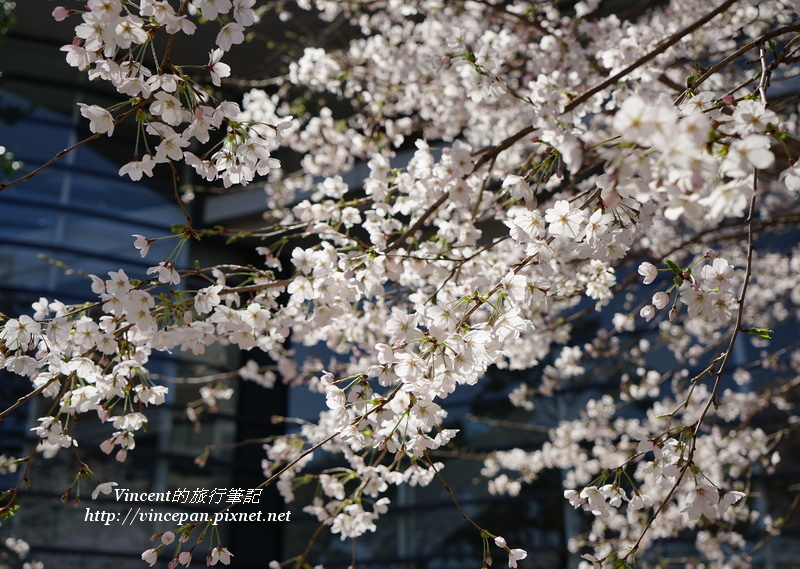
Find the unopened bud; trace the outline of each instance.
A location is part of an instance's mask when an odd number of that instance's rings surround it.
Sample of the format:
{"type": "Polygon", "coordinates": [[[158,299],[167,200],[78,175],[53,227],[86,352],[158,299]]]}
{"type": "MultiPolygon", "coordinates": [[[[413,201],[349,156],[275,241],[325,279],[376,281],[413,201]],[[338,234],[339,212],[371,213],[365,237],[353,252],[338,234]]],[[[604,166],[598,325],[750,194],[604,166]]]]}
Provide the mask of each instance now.
{"type": "Polygon", "coordinates": [[[61,6],[57,6],[52,12],[52,16],[54,20],[59,22],[62,21],[75,12],[74,10],[70,10],[61,6]]]}

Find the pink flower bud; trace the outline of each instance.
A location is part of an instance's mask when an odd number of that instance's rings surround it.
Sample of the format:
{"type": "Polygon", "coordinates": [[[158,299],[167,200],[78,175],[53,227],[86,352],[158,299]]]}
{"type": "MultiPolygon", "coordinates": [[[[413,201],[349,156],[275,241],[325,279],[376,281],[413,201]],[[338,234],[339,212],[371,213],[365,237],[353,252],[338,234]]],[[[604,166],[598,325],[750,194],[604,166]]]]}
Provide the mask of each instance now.
{"type": "Polygon", "coordinates": [[[52,12],[52,16],[55,20],[59,22],[65,19],[75,11],[73,11],[61,6],[57,6],[52,12]]]}
{"type": "Polygon", "coordinates": [[[658,275],[658,269],[651,263],[647,262],[643,262],[638,269],[638,273],[644,277],[643,282],[646,285],[652,283],[658,275]]]}
{"type": "Polygon", "coordinates": [[[653,305],[658,309],[662,309],[668,304],[670,300],[670,296],[666,293],[662,291],[663,292],[658,292],[653,295],[652,300],[653,305]]]}

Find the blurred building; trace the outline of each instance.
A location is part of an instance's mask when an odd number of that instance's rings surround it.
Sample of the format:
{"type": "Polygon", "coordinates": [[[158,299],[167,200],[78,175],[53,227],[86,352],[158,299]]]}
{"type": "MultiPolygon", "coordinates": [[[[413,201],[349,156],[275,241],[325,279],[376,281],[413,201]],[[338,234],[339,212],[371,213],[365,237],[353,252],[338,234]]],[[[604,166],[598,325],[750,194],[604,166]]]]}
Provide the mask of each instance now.
{"type": "MultiPolygon", "coordinates": [[[[81,446],[75,454],[63,451],[51,460],[37,459],[32,466],[31,487],[20,495],[20,514],[0,523],[0,537],[11,535],[28,540],[33,550],[28,557],[57,568],[142,567],[141,554],[152,534],[175,527],[170,523],[139,521],[123,528],[90,520],[97,509],[125,514],[131,506],[141,507],[143,513],[174,510],[217,512],[220,506],[212,504],[118,503],[111,495],[93,502],[90,497],[95,483],[80,486],[80,503],[76,503],[77,487],[61,502],[79,469],[78,456],[103,480],[114,481],[136,493],[204,489],[252,489],[262,482],[260,446],[223,448],[214,452],[204,469],[194,461],[206,445],[227,445],[237,440],[262,437],[278,432],[269,417],[284,414],[285,396],[280,386],[269,395],[252,384],[240,386],[235,370],[244,363],[238,352],[218,347],[199,357],[191,354],[156,355],[149,366],[156,381],[171,385],[168,403],[150,414],[147,431],[137,436],[137,448],[122,465],[99,451],[98,446],[112,432],[108,425],[80,424],[81,446]],[[185,405],[198,398],[198,383],[191,378],[214,375],[235,389],[232,400],[220,401],[217,412],[205,414],[198,429],[186,416],[185,405]]],[[[42,298],[73,303],[94,300],[86,274],[107,277],[107,272],[122,269],[131,277],[144,278],[146,269],[170,254],[177,239],[155,242],[146,261],[133,249],[133,233],[154,237],[170,235],[172,225],[183,222],[183,214],[173,200],[172,187],[158,179],[135,183],[118,175],[119,167],[130,159],[131,138],[123,131],[112,139],[101,140],[71,151],[28,181],[0,192],[0,312],[11,315],[30,313],[30,304],[42,298]]],[[[112,104],[114,95],[66,64],[58,47],[72,41],[69,23],[56,24],[48,15],[56,3],[18,2],[16,20],[0,49],[0,140],[19,171],[3,175],[8,180],[33,171],[89,135],[76,103],[112,104]]],[[[280,557],[281,529],[279,523],[257,528],[255,524],[220,524],[225,543],[235,552],[238,567],[263,567],[265,557],[280,557]]],[[[0,455],[26,457],[35,442],[30,429],[43,411],[32,401],[0,423],[0,455]]],[[[29,382],[5,375],[0,383],[0,404],[4,409],[29,390],[29,382]]],[[[241,213],[242,196],[231,196],[231,202],[214,202],[215,222],[224,222],[241,213]]],[[[215,255],[211,244],[182,252],[178,264],[215,255]]],[[[284,510],[272,492],[264,492],[257,507],[267,512],[284,510]]],[[[226,261],[249,263],[247,248],[225,247],[226,261]]],[[[15,486],[22,471],[0,474],[2,489],[15,486]]],[[[192,211],[201,225],[204,207],[202,196],[192,211]]],[[[194,561],[202,564],[205,552],[198,548],[194,561]]],[[[249,201],[249,212],[257,210],[249,201]]]]}
{"type": "MultiPolygon", "coordinates": [[[[71,151],[29,181],[0,191],[0,313],[22,314],[40,297],[75,303],[93,299],[85,274],[101,275],[123,268],[129,276],[143,277],[147,268],[171,253],[174,239],[155,243],[146,261],[133,248],[133,233],[156,237],[169,234],[171,225],[184,222],[168,180],[152,179],[134,183],[118,175],[119,167],[129,160],[134,134],[120,127],[117,134],[71,151]]],[[[150,415],[148,431],[137,436],[137,448],[122,465],[97,450],[111,430],[104,425],[82,425],[80,456],[102,478],[135,492],[253,488],[263,481],[260,444],[233,446],[234,441],[260,439],[279,432],[270,419],[274,415],[315,419],[325,399],[279,386],[269,392],[237,378],[235,371],[252,355],[214,347],[200,357],[184,353],[154,358],[150,370],[171,389],[168,403],[150,415]],[[218,412],[204,415],[199,431],[186,416],[185,405],[197,398],[198,376],[216,375],[236,388],[233,400],[220,402],[218,412]],[[206,445],[221,445],[203,469],[194,460],[206,445]]],[[[431,454],[446,465],[443,474],[464,509],[477,523],[505,536],[510,544],[526,548],[530,556],[519,567],[574,567],[577,558],[566,550],[567,538],[585,529],[585,521],[562,499],[560,474],[552,471],[514,497],[491,495],[481,474],[482,456],[490,450],[520,447],[529,451],[540,447],[557,421],[574,416],[586,401],[616,387],[605,378],[587,377],[584,385],[564,390],[558,398],[536,399],[536,417],[508,405],[508,390],[525,378],[497,370],[476,387],[460,390],[442,405],[448,410],[447,427],[461,429],[458,447],[431,454]]],[[[77,102],[111,105],[115,95],[66,64],[58,47],[72,41],[70,23],[57,24],[47,17],[55,2],[18,0],[17,19],[0,50],[0,142],[21,164],[20,173],[31,172],[88,135],[86,121],[78,114],[77,102]]],[[[121,503],[110,496],[92,502],[90,484],[81,488],[81,502],[74,507],[75,491],[61,501],[78,468],[76,457],[64,451],[54,459],[35,461],[31,488],[20,497],[21,513],[0,525],[0,539],[14,534],[32,545],[31,557],[57,568],[143,567],[140,555],[152,534],[172,528],[173,524],[141,521],[122,527],[88,519],[86,507],[125,515],[130,506],[157,511],[215,512],[213,505],[121,503]]],[[[361,569],[432,569],[477,567],[483,553],[474,529],[460,516],[447,493],[435,480],[429,487],[402,487],[392,494],[391,511],[378,521],[379,532],[349,543],[322,531],[310,556],[330,568],[347,567],[355,556],[361,569]]],[[[268,560],[300,554],[319,524],[300,510],[315,490],[312,484],[298,491],[298,502],[285,506],[272,490],[264,492],[259,507],[265,512],[293,511],[289,524],[223,524],[224,543],[233,551],[236,569],[263,568],[268,560]]],[[[189,208],[196,228],[220,224],[244,228],[257,226],[265,202],[262,188],[211,195],[199,193],[189,208]]],[[[29,430],[41,412],[32,402],[0,423],[0,455],[26,456],[34,441],[29,430]]],[[[182,252],[181,262],[257,264],[250,246],[204,241],[182,252]]],[[[238,74],[254,79],[269,77],[276,64],[256,42],[231,52],[238,74]]],[[[27,392],[27,381],[4,376],[0,382],[0,407],[5,408],[27,392]]],[[[17,483],[21,472],[0,473],[0,487],[6,488],[17,483]]],[[[275,32],[274,22],[266,21],[257,29],[265,38],[275,32]]],[[[311,467],[319,471],[329,466],[322,454],[311,467]]],[[[203,565],[200,552],[194,564],[203,565]]],[[[494,555],[499,567],[506,561],[494,555]]],[[[233,94],[240,88],[226,84],[233,94]]]]}

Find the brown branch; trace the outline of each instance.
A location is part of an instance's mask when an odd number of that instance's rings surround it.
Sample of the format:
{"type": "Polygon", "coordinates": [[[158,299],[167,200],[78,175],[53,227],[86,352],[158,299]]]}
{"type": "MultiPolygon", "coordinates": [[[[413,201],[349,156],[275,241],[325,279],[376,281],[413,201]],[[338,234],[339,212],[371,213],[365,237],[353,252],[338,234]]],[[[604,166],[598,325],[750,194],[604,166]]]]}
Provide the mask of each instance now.
{"type": "Polygon", "coordinates": [[[56,375],[46,383],[35,390],[21,397],[13,404],[11,406],[0,413],[0,422],[11,413],[28,401],[41,393],[61,376],[56,375]]]}
{"type": "Polygon", "coordinates": [[[423,451],[423,456],[429,465],[433,470],[437,478],[449,495],[456,508],[464,519],[477,529],[479,533],[484,534],[485,530],[474,521],[462,508],[452,489],[449,486],[441,474],[432,461],[427,451],[423,451]]]}
{"type": "MultiPolygon", "coordinates": [[[[704,25],[738,1],[739,0],[727,0],[714,10],[686,27],[680,30],[662,42],[654,49],[638,59],[627,67],[606,79],[594,87],[584,92],[565,106],[562,115],[572,111],[598,93],[664,52],[685,37],[704,25]]],[[[484,154],[476,163],[473,172],[477,170],[494,156],[505,150],[526,136],[532,134],[535,130],[533,126],[528,126],[495,145],[487,147],[472,155],[484,154]]]]}
{"type": "Polygon", "coordinates": [[[579,96],[565,107],[564,112],[570,112],[597,93],[610,86],[636,69],[646,63],[663,53],[682,39],[707,23],[715,17],[723,12],[739,0],[727,0],[714,10],[686,27],[680,30],[662,42],[654,49],[625,68],[579,96]]]}
{"type": "MultiPolygon", "coordinates": [[[[749,51],[757,47],[772,38],[794,31],[800,31],[800,23],[797,23],[770,31],[760,36],[756,39],[746,43],[732,54],[722,60],[710,68],[692,83],[691,89],[695,89],[701,84],[714,74],[749,51]]],[[[688,89],[675,101],[675,105],[680,104],[688,92],[688,89]]]]}
{"type": "Polygon", "coordinates": [[[398,248],[415,232],[424,224],[425,220],[429,217],[445,203],[449,197],[449,192],[446,192],[430,206],[428,208],[420,217],[416,222],[411,225],[408,229],[389,245],[387,247],[383,252],[385,254],[390,252],[398,248]]]}
{"type": "Polygon", "coordinates": [[[622,559],[626,560],[629,556],[635,554],[642,541],[651,528],[654,521],[667,506],[671,503],[671,499],[680,486],[687,471],[693,464],[693,459],[696,449],[698,433],[711,407],[715,405],[722,375],[725,369],[742,326],[744,307],[744,302],[752,273],[752,263],[754,248],[754,239],[753,220],[757,195],[757,170],[754,170],[754,194],[751,200],[748,216],[749,232],[747,259],[743,285],[738,299],[739,305],[736,321],[733,328],[727,350],[710,365],[705,372],[711,370],[717,361],[721,360],[719,367],[714,373],[715,379],[711,394],[694,426],[688,455],[672,487],[658,508],[649,519],[647,524],[634,544],[622,559]]]}
{"type": "MultiPolygon", "coordinates": [[[[67,154],[92,141],[96,140],[106,133],[96,133],[59,152],[46,162],[32,171],[20,177],[9,182],[0,183],[0,191],[21,182],[26,182],[57,161],[67,154]]],[[[149,103],[150,99],[143,99],[132,108],[115,118],[113,124],[116,126],[128,117],[149,103]]]]}

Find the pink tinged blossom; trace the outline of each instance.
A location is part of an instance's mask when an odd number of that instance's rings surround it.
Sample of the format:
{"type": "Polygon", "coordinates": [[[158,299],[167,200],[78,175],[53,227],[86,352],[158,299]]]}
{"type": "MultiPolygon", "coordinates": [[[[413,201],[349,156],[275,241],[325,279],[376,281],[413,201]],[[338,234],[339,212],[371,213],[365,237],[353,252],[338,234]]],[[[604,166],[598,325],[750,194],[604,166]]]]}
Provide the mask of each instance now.
{"type": "Polygon", "coordinates": [[[146,42],[148,37],[147,33],[143,27],[143,22],[140,18],[133,16],[126,16],[119,21],[115,28],[115,43],[121,48],[126,49],[134,44],[138,45],[146,42]]]}
{"type": "Polygon", "coordinates": [[[173,126],[176,126],[184,122],[184,110],[179,100],[175,97],[163,91],[159,91],[155,96],[155,100],[150,106],[150,110],[153,115],[158,116],[166,123],[173,126]]]}
{"type": "Polygon", "coordinates": [[[584,216],[581,210],[571,208],[568,200],[560,200],[555,203],[553,208],[546,210],[545,220],[548,224],[548,231],[554,235],[567,235],[576,239],[580,231],[584,216]]]}
{"type": "Polygon", "coordinates": [[[704,266],[701,273],[704,280],[709,287],[724,290],[728,289],[731,285],[730,278],[733,268],[726,259],[718,257],[713,260],[712,264],[704,266]]]}
{"type": "Polygon", "coordinates": [[[581,558],[595,565],[602,567],[602,565],[603,559],[600,559],[593,555],[588,553],[581,555],[581,558]]]}
{"type": "Polygon", "coordinates": [[[300,303],[307,300],[312,300],[315,296],[315,292],[311,281],[304,277],[297,277],[287,286],[287,292],[292,296],[292,300],[300,303]]]}
{"type": "Polygon", "coordinates": [[[504,180],[501,187],[508,190],[514,199],[530,202],[534,197],[534,191],[532,186],[526,181],[524,177],[517,175],[508,175],[504,180]]]}
{"type": "MultiPolygon", "coordinates": [[[[735,179],[716,186],[712,193],[698,202],[707,209],[706,219],[715,220],[730,216],[739,217],[743,215],[747,208],[753,193],[752,184],[746,183],[741,179],[735,179]]],[[[737,176],[747,174],[737,166],[732,171],[737,176]]],[[[733,167],[729,161],[726,165],[733,167]]]]}
{"type": "Polygon", "coordinates": [[[211,76],[212,82],[215,86],[221,86],[221,78],[230,76],[231,70],[230,66],[220,61],[225,52],[221,49],[214,49],[210,54],[209,63],[205,67],[209,72],[211,76]]]}
{"type": "Polygon", "coordinates": [[[131,282],[124,270],[120,269],[119,271],[109,271],[108,275],[109,277],[105,284],[108,294],[119,295],[126,293],[131,289],[131,282]]]}
{"type": "Polygon", "coordinates": [[[791,167],[781,173],[780,180],[785,184],[787,188],[794,192],[800,192],[800,160],[791,167]]]}
{"type": "Polygon", "coordinates": [[[97,56],[83,47],[75,44],[68,44],[60,48],[60,50],[66,52],[66,61],[71,66],[83,70],[89,67],[97,58],[97,56]]]}
{"type": "Polygon", "coordinates": [[[709,317],[715,320],[723,323],[730,320],[737,303],[729,291],[720,291],[718,292],[712,292],[708,293],[708,303],[707,312],[709,317]]]}
{"type": "Polygon", "coordinates": [[[113,421],[113,425],[115,429],[132,432],[140,429],[148,422],[146,416],[141,413],[127,413],[127,414],[115,417],[113,421]]]}
{"type": "Polygon", "coordinates": [[[545,233],[545,225],[544,220],[538,211],[523,210],[513,216],[509,216],[505,223],[509,228],[509,233],[518,245],[524,243],[530,242],[536,239],[543,237],[545,233]]]}
{"type": "Polygon", "coordinates": [[[193,34],[196,29],[196,25],[185,17],[185,15],[177,16],[174,9],[166,1],[162,0],[157,1],[153,0],[148,0],[147,4],[143,2],[140,11],[141,16],[152,17],[161,25],[165,26],[165,31],[169,34],[174,34],[182,32],[188,35],[193,34]]]}
{"type": "Polygon", "coordinates": [[[256,0],[233,0],[233,6],[234,18],[236,21],[244,26],[249,26],[255,23],[258,19],[253,9],[256,0]]]}
{"type": "Polygon", "coordinates": [[[757,169],[765,169],[770,167],[774,162],[774,156],[770,149],[770,141],[768,137],[761,135],[749,135],[743,139],[734,141],[731,145],[731,150],[739,155],[757,169]]]}
{"type": "Polygon", "coordinates": [[[177,161],[183,157],[183,152],[182,148],[189,146],[189,142],[176,133],[164,139],[156,148],[155,162],[159,163],[163,163],[170,160],[177,161]]]}
{"type": "Polygon", "coordinates": [[[237,23],[229,23],[222,27],[216,39],[216,43],[222,51],[229,51],[233,45],[241,44],[244,40],[244,26],[237,23]]]}
{"type": "Polygon", "coordinates": [[[199,176],[208,181],[216,180],[218,174],[218,170],[215,164],[209,160],[204,160],[189,152],[184,152],[183,154],[186,164],[192,167],[199,176]]]}
{"type": "Polygon", "coordinates": [[[141,160],[136,160],[129,162],[119,169],[119,176],[128,175],[132,181],[138,181],[142,179],[143,176],[152,177],[155,163],[151,155],[148,154],[143,156],[141,160]]]}
{"type": "Polygon", "coordinates": [[[115,482],[107,482],[98,484],[92,493],[92,499],[96,500],[99,495],[102,494],[106,495],[110,494],[114,486],[119,485],[115,482]]]}
{"type": "Polygon", "coordinates": [[[164,386],[148,386],[138,385],[133,389],[136,391],[135,400],[144,404],[145,405],[153,404],[154,405],[159,405],[164,403],[168,392],[168,388],[164,386]]]}
{"type": "Polygon", "coordinates": [[[686,500],[687,504],[681,511],[687,514],[691,520],[699,520],[702,515],[711,520],[717,519],[717,509],[720,499],[719,492],[715,487],[708,484],[699,484],[688,493],[686,500]]]}
{"type": "Polygon", "coordinates": [[[52,12],[52,16],[54,20],[59,22],[62,21],[75,12],[74,10],[70,10],[66,8],[61,6],[57,6],[52,12]]]}
{"type": "Polygon", "coordinates": [[[122,5],[121,0],[88,0],[86,4],[87,8],[99,19],[112,20],[117,17],[122,9],[122,5]]]}
{"type": "Polygon", "coordinates": [[[670,295],[665,292],[661,291],[653,294],[652,302],[656,309],[663,309],[669,303],[670,299],[670,295]]]}
{"type": "Polygon", "coordinates": [[[178,272],[173,265],[162,261],[158,266],[150,267],[146,272],[149,274],[157,273],[157,277],[159,282],[167,284],[172,284],[176,285],[180,284],[181,279],[178,272]]]}
{"type": "Polygon", "coordinates": [[[746,99],[739,102],[733,112],[733,124],[735,131],[742,134],[751,133],[764,133],[771,122],[773,124],[778,122],[778,117],[774,112],[765,108],[763,102],[759,101],[746,99]]]}
{"type": "Polygon", "coordinates": [[[184,551],[179,554],[178,559],[178,563],[186,567],[190,565],[192,558],[190,551],[184,551]]]}
{"type": "Polygon", "coordinates": [[[33,308],[35,312],[33,316],[33,320],[43,320],[50,312],[49,303],[48,299],[44,297],[40,297],[39,301],[32,303],[31,307],[33,308]]]}
{"type": "Polygon", "coordinates": [[[611,509],[606,500],[606,498],[596,486],[590,486],[585,488],[580,492],[579,496],[586,500],[587,504],[583,505],[584,509],[601,518],[608,518],[611,514],[611,509]]]}
{"type": "Polygon", "coordinates": [[[144,236],[137,234],[132,235],[135,239],[134,246],[139,252],[142,258],[146,256],[149,251],[149,248],[152,241],[144,236]]]}
{"type": "Polygon", "coordinates": [[[721,515],[728,509],[732,506],[737,503],[742,499],[746,497],[745,493],[737,491],[730,491],[724,493],[719,502],[718,506],[718,510],[721,515]]]}
{"type": "Polygon", "coordinates": [[[395,344],[411,341],[419,336],[419,332],[416,327],[417,323],[417,316],[413,313],[406,313],[398,310],[393,312],[391,317],[386,324],[386,330],[391,336],[391,342],[395,344]]]}
{"type": "Polygon", "coordinates": [[[527,551],[518,548],[509,550],[509,558],[508,565],[510,569],[517,568],[517,561],[527,558],[527,551]]]}
{"type": "Polygon", "coordinates": [[[75,35],[84,40],[84,47],[88,50],[94,52],[100,51],[104,45],[103,32],[104,34],[104,23],[100,21],[91,13],[84,13],[82,17],[84,22],[75,27],[75,35]]]}
{"type": "MultiPolygon", "coordinates": [[[[191,122],[184,132],[183,136],[187,139],[193,137],[202,143],[207,143],[210,138],[209,131],[214,130],[219,127],[220,121],[212,119],[213,109],[206,105],[199,105],[194,109],[193,118],[191,122]]],[[[184,152],[185,161],[189,162],[188,153],[184,152]]]]}
{"type": "Polygon", "coordinates": [[[497,536],[494,540],[495,545],[496,545],[501,548],[505,548],[507,547],[507,543],[505,539],[501,536],[497,536]]]}
{"type": "Polygon", "coordinates": [[[658,269],[652,263],[644,262],[640,264],[638,270],[638,274],[644,277],[643,284],[647,285],[652,283],[658,275],[658,269]]]}
{"type": "Polygon", "coordinates": [[[689,316],[696,317],[707,313],[709,308],[709,295],[705,291],[692,287],[690,287],[683,290],[680,295],[680,298],[683,303],[687,305],[689,316]]]}
{"type": "Polygon", "coordinates": [[[195,297],[195,302],[194,307],[198,314],[203,314],[211,312],[213,308],[219,305],[221,301],[218,293],[223,289],[222,285],[213,285],[200,290],[195,297]]]}
{"type": "Polygon", "coordinates": [[[94,133],[112,135],[114,130],[114,119],[111,113],[104,108],[97,105],[88,105],[83,103],[79,103],[80,111],[81,115],[90,121],[89,129],[94,133]]]}
{"type": "Polygon", "coordinates": [[[613,507],[619,507],[623,501],[629,501],[623,489],[619,485],[607,484],[600,488],[600,490],[604,497],[608,500],[608,504],[613,507]]]}
{"type": "Polygon", "coordinates": [[[0,330],[0,340],[4,340],[7,349],[14,350],[21,349],[27,347],[34,337],[40,333],[40,325],[29,316],[23,315],[16,319],[11,319],[6,322],[2,330],[0,330]]]}
{"type": "Polygon", "coordinates": [[[510,298],[516,302],[523,302],[525,299],[528,292],[528,286],[526,278],[522,275],[509,274],[503,277],[500,284],[503,290],[508,294],[510,298]]]}
{"type": "Polygon", "coordinates": [[[656,124],[652,121],[653,111],[652,106],[642,98],[638,96],[630,96],[622,105],[613,119],[613,127],[615,131],[621,135],[624,139],[639,142],[646,142],[656,129],[656,124]]]}
{"type": "Polygon", "coordinates": [[[173,74],[168,74],[161,73],[152,76],[148,80],[148,85],[154,90],[160,90],[169,93],[174,93],[183,81],[180,77],[173,74]]]}
{"type": "Polygon", "coordinates": [[[141,554],[141,559],[147,563],[152,567],[157,563],[158,559],[158,554],[156,549],[148,549],[141,554]]]}
{"type": "Polygon", "coordinates": [[[634,494],[630,501],[630,508],[635,511],[641,510],[652,507],[654,503],[653,497],[645,494],[641,494],[638,492],[634,492],[634,494]]]}
{"type": "Polygon", "coordinates": [[[239,162],[227,166],[222,175],[223,183],[224,188],[228,188],[234,185],[247,185],[254,177],[254,170],[246,164],[238,163],[239,162]]]}
{"type": "Polygon", "coordinates": [[[230,101],[221,101],[212,114],[213,121],[218,121],[220,125],[222,120],[227,119],[236,120],[241,113],[241,109],[237,103],[230,101]]]}
{"type": "Polygon", "coordinates": [[[230,10],[232,6],[230,0],[193,0],[193,4],[201,11],[203,18],[210,20],[214,20],[221,14],[227,14],[230,10]]]}

